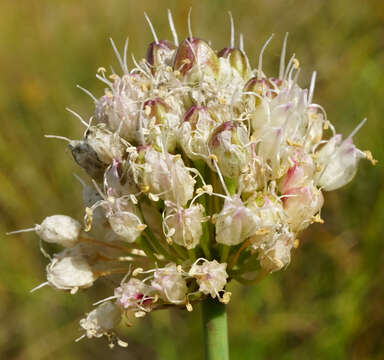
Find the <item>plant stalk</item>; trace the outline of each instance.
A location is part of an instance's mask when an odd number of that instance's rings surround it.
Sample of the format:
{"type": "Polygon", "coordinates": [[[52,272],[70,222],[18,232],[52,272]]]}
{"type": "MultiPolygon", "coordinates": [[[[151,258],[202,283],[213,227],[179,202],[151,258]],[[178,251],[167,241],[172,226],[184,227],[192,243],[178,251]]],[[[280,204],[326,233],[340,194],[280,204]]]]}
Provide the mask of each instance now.
{"type": "Polygon", "coordinates": [[[202,302],[202,314],[204,338],[205,360],[229,360],[228,332],[227,327],[227,322],[226,305],[219,302],[217,299],[208,298],[202,302]]]}

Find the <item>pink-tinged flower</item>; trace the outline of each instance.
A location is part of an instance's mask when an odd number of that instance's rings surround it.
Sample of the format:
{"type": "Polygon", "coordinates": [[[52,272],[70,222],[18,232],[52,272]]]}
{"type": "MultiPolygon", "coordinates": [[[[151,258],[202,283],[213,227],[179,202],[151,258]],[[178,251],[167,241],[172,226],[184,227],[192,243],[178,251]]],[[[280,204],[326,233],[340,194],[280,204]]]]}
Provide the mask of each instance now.
{"type": "Polygon", "coordinates": [[[303,186],[311,182],[314,176],[316,168],[313,159],[314,158],[301,150],[297,150],[290,159],[293,164],[282,178],[280,182],[279,188],[280,192],[284,194],[291,189],[303,186]]]}
{"type": "Polygon", "coordinates": [[[190,276],[195,278],[199,286],[199,290],[204,294],[209,295],[213,298],[217,297],[220,299],[220,293],[224,288],[227,282],[228,275],[226,271],[227,263],[220,263],[215,260],[210,261],[203,259],[198,259],[192,266],[189,272],[190,276]],[[201,265],[198,263],[201,262],[201,265]]]}
{"type": "Polygon", "coordinates": [[[151,282],[151,286],[158,292],[161,298],[165,301],[176,304],[185,303],[186,299],[186,295],[188,290],[185,278],[177,268],[175,264],[171,263],[162,268],[159,268],[154,271],[154,277],[151,282]]]}
{"type": "Polygon", "coordinates": [[[177,244],[185,247],[188,249],[193,249],[198,245],[203,232],[202,224],[204,220],[204,207],[199,204],[197,205],[193,205],[187,208],[178,207],[176,206],[168,207],[164,220],[164,224],[167,229],[166,236],[172,239],[177,244]]]}
{"type": "Polygon", "coordinates": [[[322,193],[312,184],[309,185],[290,189],[283,194],[283,200],[284,208],[288,223],[289,223],[292,230],[296,232],[304,229],[310,225],[313,221],[313,217],[320,211],[324,201],[322,193]]]}
{"type": "Polygon", "coordinates": [[[343,141],[341,135],[337,134],[330,139],[316,154],[318,163],[321,166],[317,176],[317,183],[326,191],[334,190],[343,186],[350,182],[356,173],[359,160],[366,157],[366,154],[360,150],[353,144],[351,136],[343,141]]]}
{"type": "Polygon", "coordinates": [[[153,300],[153,289],[148,285],[136,278],[132,277],[127,282],[123,282],[120,286],[115,289],[114,293],[114,297],[116,298],[119,305],[126,310],[130,311],[147,310],[147,307],[152,304],[153,300]]]}

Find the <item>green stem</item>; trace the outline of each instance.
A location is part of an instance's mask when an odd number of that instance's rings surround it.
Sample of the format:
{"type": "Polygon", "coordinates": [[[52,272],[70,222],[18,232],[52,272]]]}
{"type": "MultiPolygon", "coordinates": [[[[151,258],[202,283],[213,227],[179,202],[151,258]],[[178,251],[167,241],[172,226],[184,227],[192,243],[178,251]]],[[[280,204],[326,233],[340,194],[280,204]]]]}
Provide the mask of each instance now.
{"type": "Polygon", "coordinates": [[[202,302],[202,317],[203,321],[205,356],[205,360],[229,360],[229,354],[228,337],[227,324],[226,305],[221,303],[216,299],[208,298],[202,302]]]}

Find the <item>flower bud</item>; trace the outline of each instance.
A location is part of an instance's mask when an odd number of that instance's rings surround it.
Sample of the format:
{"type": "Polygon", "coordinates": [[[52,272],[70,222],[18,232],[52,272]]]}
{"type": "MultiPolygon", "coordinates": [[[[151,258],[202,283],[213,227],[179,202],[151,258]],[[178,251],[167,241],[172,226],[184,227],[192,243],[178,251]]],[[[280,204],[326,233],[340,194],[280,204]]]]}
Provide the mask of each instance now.
{"type": "Polygon", "coordinates": [[[173,66],[173,69],[180,72],[183,76],[187,76],[190,81],[200,80],[202,77],[207,78],[217,78],[219,70],[218,58],[213,49],[203,40],[196,38],[186,38],[179,46],[176,53],[173,66]]]}
{"type": "Polygon", "coordinates": [[[341,135],[337,134],[328,141],[316,154],[317,161],[320,166],[320,171],[317,177],[317,184],[321,186],[326,191],[334,190],[343,186],[350,182],[354,176],[357,170],[357,166],[360,159],[366,157],[364,153],[355,147],[351,138],[347,138],[344,142],[341,142],[341,135]]]}
{"type": "Polygon", "coordinates": [[[223,48],[218,54],[218,56],[223,58],[228,59],[230,66],[238,72],[241,77],[245,79],[249,76],[250,70],[249,62],[247,57],[245,53],[239,49],[237,48],[223,48]]]}
{"type": "Polygon", "coordinates": [[[152,287],[159,292],[160,296],[164,301],[173,303],[177,304],[185,302],[186,294],[188,290],[185,280],[182,275],[177,269],[176,264],[171,263],[167,265],[163,268],[156,269],[154,273],[154,278],[151,283],[152,287]]]}
{"type": "Polygon", "coordinates": [[[117,305],[109,301],[103,303],[89,313],[85,318],[80,320],[80,325],[86,332],[86,336],[89,338],[95,337],[98,338],[109,334],[111,330],[115,328],[119,324],[121,320],[121,311],[117,305]]]}
{"type": "Polygon", "coordinates": [[[148,48],[146,56],[147,63],[151,65],[153,75],[156,71],[156,68],[163,65],[167,66],[171,66],[172,59],[175,52],[176,46],[171,42],[167,40],[159,40],[161,41],[151,43],[148,48]]]}
{"type": "Polygon", "coordinates": [[[210,261],[202,258],[203,262],[200,266],[196,261],[192,266],[189,272],[189,275],[195,278],[199,286],[199,291],[207,295],[211,295],[212,298],[220,297],[219,292],[223,290],[227,282],[228,275],[226,271],[227,263],[218,263],[216,260],[210,261]]]}
{"type": "Polygon", "coordinates": [[[188,249],[193,249],[198,245],[203,232],[202,224],[204,215],[204,209],[202,205],[193,205],[188,208],[176,208],[175,212],[171,212],[170,214],[166,216],[166,224],[169,229],[175,229],[175,233],[171,237],[173,241],[177,244],[185,247],[188,249]]]}
{"type": "Polygon", "coordinates": [[[274,79],[270,80],[266,78],[253,77],[245,84],[244,88],[244,92],[248,92],[256,94],[257,96],[246,95],[246,99],[254,99],[254,105],[255,107],[261,104],[262,101],[261,98],[266,96],[273,97],[277,94],[274,91],[276,85],[281,83],[274,79]]]}
{"type": "MultiPolygon", "coordinates": [[[[223,175],[227,177],[237,179],[240,175],[247,167],[249,160],[249,151],[245,146],[249,141],[247,130],[244,126],[234,121],[228,121],[216,127],[212,133],[208,144],[210,153],[215,155],[218,160],[218,165],[223,175]]],[[[214,168],[209,160],[209,165],[214,169],[214,168]]]]}
{"type": "Polygon", "coordinates": [[[313,222],[312,217],[320,211],[324,200],[321,191],[311,184],[310,185],[296,188],[292,188],[283,194],[283,200],[284,208],[287,218],[287,222],[290,224],[292,231],[297,232],[303,230],[313,222]]]}
{"type": "Polygon", "coordinates": [[[45,218],[41,224],[36,226],[35,231],[38,236],[44,241],[50,243],[55,243],[61,245],[65,247],[72,247],[77,243],[79,235],[81,230],[81,226],[79,222],[72,218],[68,216],[64,215],[54,215],[45,218]]]}
{"type": "Polygon", "coordinates": [[[255,233],[260,223],[260,220],[256,214],[250,209],[246,207],[238,196],[225,200],[224,205],[222,209],[216,218],[216,242],[230,246],[237,245],[255,233]]]}

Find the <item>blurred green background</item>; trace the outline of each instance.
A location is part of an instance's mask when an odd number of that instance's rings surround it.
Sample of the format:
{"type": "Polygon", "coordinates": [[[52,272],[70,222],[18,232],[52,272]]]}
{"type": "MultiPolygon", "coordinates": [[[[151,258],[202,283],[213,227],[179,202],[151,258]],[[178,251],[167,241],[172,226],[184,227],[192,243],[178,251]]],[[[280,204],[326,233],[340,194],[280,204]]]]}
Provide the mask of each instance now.
{"type": "Polygon", "coordinates": [[[63,142],[43,138],[43,134],[56,134],[79,139],[83,130],[78,121],[64,109],[67,105],[86,117],[92,113],[92,101],[74,86],[80,84],[99,96],[104,86],[94,78],[98,66],[118,65],[107,39],[112,36],[121,49],[126,35],[130,36],[130,50],[139,58],[144,56],[147,45],[152,39],[142,13],[147,11],[161,38],[170,38],[165,9],[172,9],[180,37],[185,36],[188,8],[193,5],[193,31],[196,36],[211,39],[217,50],[229,44],[228,9],[233,13],[237,30],[244,33],[246,50],[254,67],[261,46],[272,32],[277,35],[266,52],[264,62],[271,75],[276,71],[283,35],[289,31],[289,54],[295,52],[303,67],[301,85],[307,85],[312,69],[319,70],[315,100],[326,108],[330,119],[342,133],[347,134],[366,116],[369,120],[354,139],[361,149],[370,149],[380,162],[375,168],[363,161],[355,180],[343,189],[327,194],[324,212],[325,225],[312,225],[302,236],[303,240],[287,270],[271,276],[256,287],[233,286],[234,297],[229,306],[231,359],[384,359],[384,311],[384,170],[383,166],[384,106],[384,6],[381,0],[323,0],[152,1],[104,0],[1,0],[0,5],[0,238],[0,358],[8,360],[67,359],[201,359],[200,312],[160,312],[137,322],[131,329],[122,329],[121,333],[130,343],[130,348],[109,350],[104,340],[86,340],[75,344],[72,340],[80,335],[78,320],[94,301],[110,291],[103,283],[75,296],[45,288],[31,295],[28,290],[44,281],[46,260],[39,254],[37,237],[32,234],[4,237],[6,231],[27,227],[54,213],[71,214],[81,219],[81,188],[71,173],[78,172],[63,142]]]}

